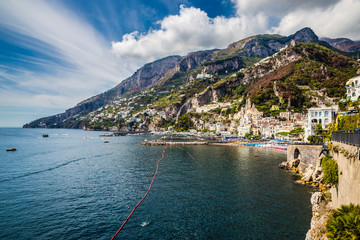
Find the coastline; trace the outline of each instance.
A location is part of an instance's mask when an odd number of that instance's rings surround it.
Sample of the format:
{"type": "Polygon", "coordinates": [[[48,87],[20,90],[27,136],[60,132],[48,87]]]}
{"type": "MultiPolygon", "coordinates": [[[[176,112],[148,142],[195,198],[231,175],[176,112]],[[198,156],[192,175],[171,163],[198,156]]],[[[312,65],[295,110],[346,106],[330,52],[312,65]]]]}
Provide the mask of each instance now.
{"type": "Polygon", "coordinates": [[[237,147],[242,146],[251,147],[255,147],[259,148],[276,150],[282,153],[286,154],[287,149],[287,145],[281,144],[283,145],[269,144],[265,142],[259,143],[261,142],[222,142],[200,141],[165,141],[153,140],[151,141],[146,141],[139,143],[142,145],[156,146],[171,145],[199,145],[220,146],[228,146],[237,147]]]}

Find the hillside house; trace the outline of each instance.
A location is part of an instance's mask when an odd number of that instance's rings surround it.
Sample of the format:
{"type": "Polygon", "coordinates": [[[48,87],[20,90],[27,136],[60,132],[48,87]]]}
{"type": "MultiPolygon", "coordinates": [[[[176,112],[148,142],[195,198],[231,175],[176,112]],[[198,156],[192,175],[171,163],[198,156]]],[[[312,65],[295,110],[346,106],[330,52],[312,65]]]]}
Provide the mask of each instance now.
{"type": "Polygon", "coordinates": [[[315,128],[316,124],[321,124],[323,129],[327,129],[328,128],[328,124],[334,121],[338,112],[338,107],[337,105],[333,105],[329,107],[322,105],[321,107],[313,108],[308,109],[308,119],[306,124],[305,125],[305,139],[307,139],[309,135],[314,135],[315,133],[315,128]]]}
{"type": "Polygon", "coordinates": [[[351,78],[351,79],[347,81],[346,85],[346,89],[347,99],[351,99],[349,100],[354,101],[358,100],[358,99],[360,95],[360,76],[355,76],[357,77],[351,78]]]}

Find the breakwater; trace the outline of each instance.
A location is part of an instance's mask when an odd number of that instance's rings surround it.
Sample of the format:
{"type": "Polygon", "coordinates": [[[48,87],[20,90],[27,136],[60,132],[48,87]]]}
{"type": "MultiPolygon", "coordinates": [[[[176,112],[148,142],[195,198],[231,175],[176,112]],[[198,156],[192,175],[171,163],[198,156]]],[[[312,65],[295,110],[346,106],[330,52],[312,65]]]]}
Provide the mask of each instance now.
{"type": "Polygon", "coordinates": [[[151,141],[147,142],[143,142],[139,144],[144,145],[157,146],[166,145],[209,145],[209,142],[191,141],[193,142],[172,142],[156,141],[151,141]]]}

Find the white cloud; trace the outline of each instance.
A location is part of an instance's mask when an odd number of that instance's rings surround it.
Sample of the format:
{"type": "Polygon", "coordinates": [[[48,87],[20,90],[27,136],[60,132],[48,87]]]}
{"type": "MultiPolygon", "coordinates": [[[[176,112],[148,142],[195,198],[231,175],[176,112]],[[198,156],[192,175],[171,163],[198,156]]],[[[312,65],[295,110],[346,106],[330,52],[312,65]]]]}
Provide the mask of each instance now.
{"type": "Polygon", "coordinates": [[[343,36],[360,39],[360,17],[359,0],[321,0],[317,1],[309,0],[261,0],[257,1],[249,0],[232,0],[237,11],[237,16],[230,18],[219,16],[215,18],[208,17],[207,13],[198,8],[181,6],[179,15],[171,15],[158,22],[160,27],[156,30],[152,29],[145,33],[134,32],[124,35],[121,41],[112,43],[113,50],[121,60],[126,59],[133,63],[146,62],[169,55],[176,54],[183,55],[192,51],[215,48],[223,48],[230,43],[255,34],[268,33],[279,33],[285,35],[289,35],[305,27],[312,27],[316,34],[320,36],[339,37],[343,36]],[[274,19],[278,20],[278,25],[270,25],[274,19]]]}
{"type": "Polygon", "coordinates": [[[311,9],[300,9],[290,12],[284,16],[280,22],[279,26],[274,28],[273,31],[283,34],[289,34],[299,29],[300,26],[310,26],[319,36],[334,37],[332,38],[341,37],[347,37],[356,40],[360,39],[360,0],[342,0],[336,4],[324,9],[317,8],[311,9]]]}
{"type": "Polygon", "coordinates": [[[112,43],[113,51],[122,59],[130,59],[134,61],[146,60],[149,61],[157,58],[175,54],[183,55],[191,51],[215,48],[225,47],[230,43],[253,34],[265,32],[268,26],[268,21],[266,16],[261,13],[250,16],[241,16],[230,18],[226,18],[221,16],[214,18],[208,17],[207,13],[198,8],[181,6],[179,15],[171,15],[158,22],[161,28],[157,30],[150,29],[147,33],[141,33],[135,32],[124,35],[122,41],[112,43]]]}
{"type": "MultiPolygon", "coordinates": [[[[16,88],[15,94],[22,90],[26,92],[31,92],[36,95],[51,94],[63,104],[63,108],[71,107],[77,103],[79,97],[83,99],[106,90],[115,85],[130,75],[134,69],[126,69],[111,51],[111,44],[104,39],[93,27],[57,2],[40,0],[26,1],[16,0],[18,1],[0,1],[0,26],[12,39],[16,44],[25,48],[33,50],[48,56],[42,59],[29,56],[19,56],[19,61],[30,63],[43,70],[28,69],[0,67],[0,81],[10,81],[16,84],[11,86],[16,88]],[[69,101],[61,101],[65,97],[69,101]]],[[[27,104],[36,106],[41,102],[50,106],[55,104],[51,97],[40,100],[29,97],[27,104]]],[[[0,104],[5,106],[10,103],[4,99],[0,104]]],[[[0,90],[1,95],[6,94],[0,90]]]]}
{"type": "Polygon", "coordinates": [[[230,0],[235,4],[237,11],[238,15],[248,14],[251,15],[260,12],[262,12],[270,16],[275,16],[280,18],[290,12],[301,9],[305,10],[317,8],[323,9],[331,6],[340,1],[341,0],[280,0],[255,0],[257,1],[251,0],[230,0]]]}

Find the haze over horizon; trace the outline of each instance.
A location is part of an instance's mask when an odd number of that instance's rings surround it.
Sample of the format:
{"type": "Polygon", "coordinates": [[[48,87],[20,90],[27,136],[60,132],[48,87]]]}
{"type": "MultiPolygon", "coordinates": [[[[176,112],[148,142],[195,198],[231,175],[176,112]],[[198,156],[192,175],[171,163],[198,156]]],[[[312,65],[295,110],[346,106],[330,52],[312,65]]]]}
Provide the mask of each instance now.
{"type": "Polygon", "coordinates": [[[110,89],[132,74],[145,63],[170,55],[183,55],[193,51],[217,48],[225,48],[228,44],[256,34],[273,33],[289,35],[304,27],[311,27],[319,37],[344,37],[360,41],[360,13],[360,0],[322,0],[316,1],[304,0],[300,1],[292,0],[261,0],[256,2],[248,0],[176,0],[172,1],[164,0],[105,1],[87,0],[72,1],[68,0],[49,1],[41,0],[28,1],[24,0],[0,0],[0,83],[0,127],[18,127],[37,118],[51,115],[62,112],[85,99],[110,89]]]}

